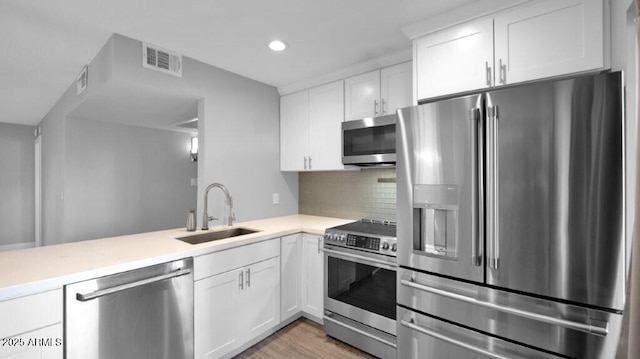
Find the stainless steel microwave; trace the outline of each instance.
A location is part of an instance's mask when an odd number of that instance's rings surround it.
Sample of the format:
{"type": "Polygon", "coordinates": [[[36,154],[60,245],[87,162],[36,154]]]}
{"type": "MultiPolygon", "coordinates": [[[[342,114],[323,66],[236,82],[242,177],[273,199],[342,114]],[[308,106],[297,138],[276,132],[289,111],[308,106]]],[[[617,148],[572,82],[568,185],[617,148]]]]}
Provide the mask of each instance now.
{"type": "Polygon", "coordinates": [[[395,165],[396,159],[396,114],[382,116],[362,119],[360,120],[346,121],[342,123],[342,163],[346,165],[374,166],[377,165],[395,165]]]}

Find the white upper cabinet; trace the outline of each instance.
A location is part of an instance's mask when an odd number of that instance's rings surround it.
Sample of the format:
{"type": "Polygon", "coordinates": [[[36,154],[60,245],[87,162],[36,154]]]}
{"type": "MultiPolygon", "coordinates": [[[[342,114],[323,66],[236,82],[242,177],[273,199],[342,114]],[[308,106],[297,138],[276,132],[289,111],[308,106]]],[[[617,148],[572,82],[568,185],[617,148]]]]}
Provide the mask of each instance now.
{"type": "Polygon", "coordinates": [[[604,55],[604,17],[602,0],[547,0],[529,2],[486,18],[453,27],[415,39],[414,44],[414,60],[416,64],[416,98],[422,99],[497,86],[557,76],[603,69],[606,65],[604,55]]]}
{"type": "Polygon", "coordinates": [[[603,68],[604,63],[603,8],[602,0],[553,0],[533,3],[524,7],[500,14],[494,17],[495,25],[495,55],[497,68],[496,79],[500,85],[603,68]]]}
{"type": "Polygon", "coordinates": [[[280,97],[280,163],[282,171],[297,171],[305,169],[306,166],[304,157],[308,156],[309,132],[309,95],[308,90],[298,92],[280,97]]]}
{"type": "Polygon", "coordinates": [[[396,109],[412,106],[413,104],[412,62],[406,62],[400,64],[384,68],[380,71],[381,109],[381,114],[384,115],[395,113],[396,109]]]}
{"type": "Polygon", "coordinates": [[[412,67],[411,62],[407,62],[345,79],[345,93],[344,97],[345,101],[344,113],[345,121],[361,119],[395,113],[396,109],[404,107],[411,106],[413,102],[412,89],[412,67]]]}
{"type": "Polygon", "coordinates": [[[414,58],[416,65],[417,99],[421,99],[487,87],[493,85],[493,19],[485,19],[459,26],[417,39],[414,44],[414,58]]]}
{"type": "Polygon", "coordinates": [[[343,169],[341,147],[341,125],[343,121],[344,97],[344,89],[343,81],[339,81],[316,87],[309,89],[309,149],[308,170],[332,170],[343,169]]]}
{"type": "Polygon", "coordinates": [[[280,101],[280,145],[281,171],[305,171],[338,170],[344,169],[341,158],[341,125],[343,121],[344,101],[344,86],[343,81],[335,82],[283,96],[280,101]]]}
{"type": "Polygon", "coordinates": [[[371,117],[378,116],[380,112],[380,71],[376,70],[346,79],[345,82],[345,102],[344,115],[345,121],[354,120],[371,117]]]}

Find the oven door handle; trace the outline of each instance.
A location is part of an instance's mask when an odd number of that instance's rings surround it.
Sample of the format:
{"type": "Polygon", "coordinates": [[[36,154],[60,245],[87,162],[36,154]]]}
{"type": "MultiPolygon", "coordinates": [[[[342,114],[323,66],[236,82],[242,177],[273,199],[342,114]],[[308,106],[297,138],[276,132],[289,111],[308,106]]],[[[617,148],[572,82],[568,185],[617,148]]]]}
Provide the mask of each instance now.
{"type": "Polygon", "coordinates": [[[384,265],[396,269],[398,264],[386,261],[355,254],[347,253],[335,250],[323,248],[322,251],[327,254],[346,258],[358,260],[364,262],[374,263],[380,265],[384,265]]]}

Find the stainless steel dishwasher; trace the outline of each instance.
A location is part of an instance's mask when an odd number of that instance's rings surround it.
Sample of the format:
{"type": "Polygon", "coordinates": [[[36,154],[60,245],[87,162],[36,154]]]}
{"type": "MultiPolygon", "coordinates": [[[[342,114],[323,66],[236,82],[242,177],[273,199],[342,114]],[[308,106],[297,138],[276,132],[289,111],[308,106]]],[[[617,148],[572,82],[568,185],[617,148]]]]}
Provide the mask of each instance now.
{"type": "Polygon", "coordinates": [[[125,358],[148,359],[193,359],[193,258],[185,258],[180,260],[67,285],[64,290],[65,302],[65,359],[120,359],[125,358]]]}

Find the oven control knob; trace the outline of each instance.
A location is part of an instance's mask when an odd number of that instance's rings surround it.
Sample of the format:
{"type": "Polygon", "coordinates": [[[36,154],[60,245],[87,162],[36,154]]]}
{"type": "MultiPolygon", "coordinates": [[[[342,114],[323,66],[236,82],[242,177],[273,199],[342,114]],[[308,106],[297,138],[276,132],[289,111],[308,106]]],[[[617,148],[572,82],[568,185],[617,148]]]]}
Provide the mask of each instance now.
{"type": "Polygon", "coordinates": [[[344,242],[346,238],[346,236],[344,235],[339,235],[338,241],[339,240],[340,242],[344,242]]]}
{"type": "Polygon", "coordinates": [[[394,253],[395,252],[397,251],[397,244],[395,243],[393,243],[391,249],[394,253]]]}
{"type": "Polygon", "coordinates": [[[382,249],[384,250],[388,250],[389,248],[389,243],[385,241],[383,242],[382,243],[382,249]]]}
{"type": "Polygon", "coordinates": [[[331,234],[329,233],[325,233],[324,236],[325,241],[327,241],[331,240],[331,234]]]}
{"type": "Polygon", "coordinates": [[[340,240],[340,235],[336,234],[333,235],[333,240],[339,242],[340,240]]]}

